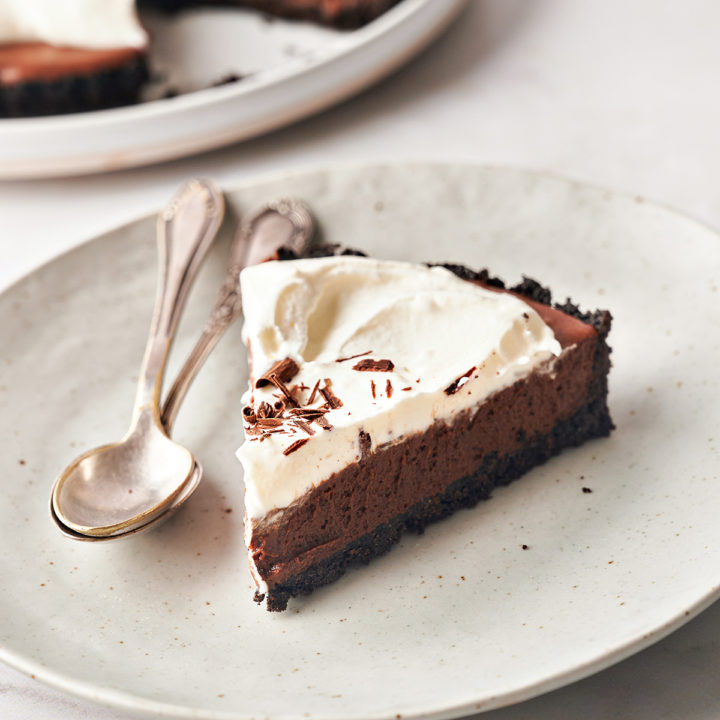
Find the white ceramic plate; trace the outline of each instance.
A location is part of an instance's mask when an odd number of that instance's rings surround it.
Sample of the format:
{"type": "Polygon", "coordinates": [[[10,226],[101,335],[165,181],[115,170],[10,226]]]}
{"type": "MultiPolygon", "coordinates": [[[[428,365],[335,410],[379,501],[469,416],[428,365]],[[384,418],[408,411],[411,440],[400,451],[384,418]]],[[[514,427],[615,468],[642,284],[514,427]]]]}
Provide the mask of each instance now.
{"type": "Polygon", "coordinates": [[[180,96],[107,111],[42,118],[0,120],[0,179],[50,176],[112,170],[185,156],[255,136],[315,113],[354,94],[383,77],[416,54],[437,36],[467,2],[463,0],[404,0],[376,20],[356,32],[337,31],[309,24],[268,18],[257,12],[234,8],[193,10],[173,18],[147,17],[149,28],[155,39],[152,56],[154,72],[165,80],[150,89],[150,95],[159,97],[168,86],[186,93],[180,96]],[[244,76],[241,81],[218,87],[208,87],[231,74],[244,76]]]}
{"type": "MultiPolygon", "coordinates": [[[[147,218],[107,234],[43,266],[0,296],[0,473],[4,498],[0,508],[0,658],[48,683],[93,700],[138,711],[190,718],[337,718],[452,717],[517,701],[562,685],[618,661],[676,628],[718,596],[720,556],[718,449],[720,420],[718,290],[720,247],[718,236],[696,222],[635,198],[516,170],[421,165],[323,171],[261,181],[228,194],[231,210],[246,212],[269,198],[296,193],[312,203],[326,237],[383,257],[455,261],[484,266],[514,282],[524,272],[549,283],[561,301],[569,294],[585,307],[609,307],[615,315],[610,402],[617,429],[613,436],[565,453],[475,508],[431,527],[422,537],[406,537],[393,552],[275,615],[253,604],[242,536],[242,476],[233,454],[241,433],[240,398],[247,376],[238,325],[225,337],[193,388],[179,419],[176,436],[196,452],[208,472],[196,496],[160,530],[112,544],[82,545],[61,537],[47,515],[52,478],[81,450],[119,437],[127,425],[155,289],[153,220],[147,218]]],[[[171,373],[191,344],[220,282],[229,236],[227,231],[203,271],[182,326],[171,373]]]]}

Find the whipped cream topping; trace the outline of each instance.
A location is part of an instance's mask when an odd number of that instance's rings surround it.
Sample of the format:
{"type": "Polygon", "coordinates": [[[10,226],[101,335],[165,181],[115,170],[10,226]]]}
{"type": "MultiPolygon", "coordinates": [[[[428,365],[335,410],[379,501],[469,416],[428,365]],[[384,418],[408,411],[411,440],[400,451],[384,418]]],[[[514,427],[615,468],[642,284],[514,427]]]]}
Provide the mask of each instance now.
{"type": "Polygon", "coordinates": [[[255,520],[286,506],[331,475],[359,459],[362,453],[422,431],[435,422],[447,422],[561,353],[560,344],[536,312],[516,296],[489,290],[460,279],[444,268],[350,256],[270,262],[247,268],[240,274],[245,321],[243,333],[251,358],[251,387],[243,400],[246,405],[245,441],[237,453],[245,472],[247,518],[255,520]],[[280,383],[294,399],[287,401],[281,388],[271,383],[256,389],[256,382],[276,363],[287,358],[294,362],[292,378],[280,383]],[[271,421],[256,419],[270,411],[271,421]],[[361,448],[360,430],[365,438],[361,448]]]}
{"type": "Polygon", "coordinates": [[[138,19],[135,8],[135,0],[0,0],[0,43],[43,42],[54,45],[92,49],[109,49],[129,47],[143,48],[147,43],[148,38],[138,19]]]}

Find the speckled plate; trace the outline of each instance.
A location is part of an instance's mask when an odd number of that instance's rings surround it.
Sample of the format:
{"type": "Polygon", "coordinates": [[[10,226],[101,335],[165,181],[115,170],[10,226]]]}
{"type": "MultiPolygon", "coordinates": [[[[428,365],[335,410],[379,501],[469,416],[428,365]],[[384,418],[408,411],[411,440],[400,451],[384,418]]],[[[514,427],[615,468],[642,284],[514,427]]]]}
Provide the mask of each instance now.
{"type": "MultiPolygon", "coordinates": [[[[611,437],[565,453],[482,504],[430,528],[422,537],[407,537],[393,552],[275,615],[253,605],[242,537],[242,474],[232,455],[240,436],[240,396],[247,374],[238,326],[225,337],[187,398],[176,436],[196,452],[208,472],[196,496],[161,529],[113,544],[83,545],[60,536],[48,517],[48,495],[54,475],[81,450],[119,437],[127,426],[155,285],[153,223],[149,217],[104,235],[37,270],[0,296],[0,473],[4,497],[0,509],[0,658],[68,692],[134,712],[183,718],[250,719],[452,717],[515,702],[592,673],[648,645],[685,622],[719,595],[720,547],[718,462],[720,325],[717,282],[720,277],[720,239],[693,220],[635,198],[521,171],[475,167],[417,166],[336,169],[259,181],[228,194],[233,215],[282,194],[301,194],[317,212],[327,239],[359,247],[381,257],[455,261],[484,266],[514,282],[523,272],[543,279],[561,300],[570,295],[585,307],[606,306],[615,314],[610,403],[618,429],[611,437]]],[[[174,368],[191,343],[216,291],[230,235],[228,227],[197,284],[173,356],[174,368]]]]}

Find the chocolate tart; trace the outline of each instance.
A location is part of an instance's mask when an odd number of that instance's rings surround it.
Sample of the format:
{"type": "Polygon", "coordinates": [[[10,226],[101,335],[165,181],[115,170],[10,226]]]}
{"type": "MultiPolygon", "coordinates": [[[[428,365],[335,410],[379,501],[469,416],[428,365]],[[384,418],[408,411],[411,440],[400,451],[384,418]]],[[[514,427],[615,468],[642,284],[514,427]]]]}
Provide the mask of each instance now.
{"type": "MultiPolygon", "coordinates": [[[[613,428],[607,404],[610,347],[606,343],[612,320],[608,310],[582,312],[572,301],[553,305],[550,290],[529,278],[510,288],[484,270],[476,272],[460,265],[442,265],[458,277],[498,293],[512,293],[537,312],[562,348],[550,371],[542,367],[493,394],[471,410],[464,411],[451,422],[434,422],[424,430],[370,452],[371,438],[359,436],[360,458],[330,476],[287,506],[257,519],[246,530],[252,573],[259,588],[254,599],[272,611],[286,610],[289,598],[304,595],[339,578],[351,566],[366,563],[389,550],[407,530],[421,534],[427,525],[490,497],[494,487],[506,485],[565,449],[609,434],[613,428]]],[[[318,257],[344,252],[332,247],[320,247],[313,252],[318,257]]],[[[292,260],[292,252],[280,256],[292,260]]]]}
{"type": "Polygon", "coordinates": [[[123,48],[107,50],[92,50],[53,46],[42,43],[16,43],[0,45],[0,117],[15,117],[73,113],[128,105],[137,102],[141,88],[148,78],[148,69],[144,51],[133,48],[123,48]]]}
{"type": "MultiPolygon", "coordinates": [[[[150,77],[145,51],[132,48],[100,50],[54,46],[39,42],[0,44],[0,118],[35,116],[74,113],[130,105],[138,102],[141,89],[150,77]]],[[[186,8],[211,5],[247,7],[280,17],[309,21],[342,29],[357,28],[373,20],[400,0],[138,0],[138,7],[173,12],[186,8]]]]}

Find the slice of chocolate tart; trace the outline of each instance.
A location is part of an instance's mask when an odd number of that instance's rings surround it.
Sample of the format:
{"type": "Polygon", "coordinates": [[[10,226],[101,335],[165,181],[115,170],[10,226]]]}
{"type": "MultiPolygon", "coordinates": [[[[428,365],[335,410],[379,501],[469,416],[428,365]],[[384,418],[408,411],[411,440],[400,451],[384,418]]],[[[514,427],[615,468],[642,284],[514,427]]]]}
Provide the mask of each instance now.
{"type": "Polygon", "coordinates": [[[421,532],[427,524],[489,497],[494,487],[506,484],[564,449],[610,433],[613,427],[607,407],[610,312],[581,313],[573,303],[552,306],[550,292],[529,278],[510,290],[485,271],[476,273],[459,266],[428,266],[343,255],[271,262],[245,269],[241,276],[245,318],[244,335],[251,361],[250,386],[243,408],[245,441],[237,452],[245,473],[246,535],[251,573],[257,586],[255,599],[271,610],[285,610],[289,598],[305,594],[340,577],[348,567],[387,552],[406,530],[421,532]]]}

